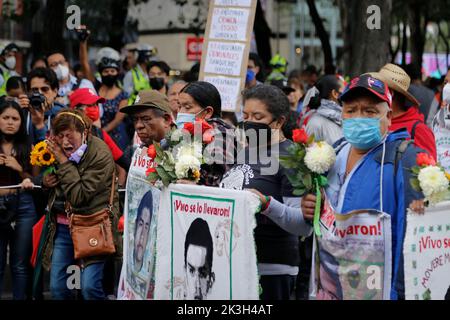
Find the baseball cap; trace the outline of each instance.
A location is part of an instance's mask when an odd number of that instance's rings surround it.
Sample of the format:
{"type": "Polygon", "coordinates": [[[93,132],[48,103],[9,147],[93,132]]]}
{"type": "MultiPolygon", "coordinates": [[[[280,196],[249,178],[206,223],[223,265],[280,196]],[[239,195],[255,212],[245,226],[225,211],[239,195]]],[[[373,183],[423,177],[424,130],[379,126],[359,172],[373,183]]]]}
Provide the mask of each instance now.
{"type": "Polygon", "coordinates": [[[270,84],[279,88],[287,95],[291,94],[290,93],[295,91],[295,89],[289,86],[288,87],[288,82],[285,80],[272,80],[270,83],[270,84]]]}
{"type": "Polygon", "coordinates": [[[98,96],[91,88],[81,88],[74,91],[73,92],[69,97],[70,103],[70,108],[73,109],[79,105],[90,105],[98,103],[104,103],[106,100],[102,97],[98,96]]]}
{"type": "Polygon", "coordinates": [[[364,74],[351,80],[350,84],[346,86],[346,87],[340,97],[341,102],[346,100],[355,93],[356,89],[363,89],[367,91],[383,101],[388,103],[390,108],[392,104],[392,96],[390,92],[387,84],[381,80],[374,77],[368,74],[364,74]]]}
{"type": "Polygon", "coordinates": [[[145,109],[152,108],[156,108],[161,110],[171,115],[172,113],[167,96],[155,90],[144,90],[140,92],[136,98],[135,103],[131,105],[123,107],[120,111],[127,114],[132,113],[145,109]]]}

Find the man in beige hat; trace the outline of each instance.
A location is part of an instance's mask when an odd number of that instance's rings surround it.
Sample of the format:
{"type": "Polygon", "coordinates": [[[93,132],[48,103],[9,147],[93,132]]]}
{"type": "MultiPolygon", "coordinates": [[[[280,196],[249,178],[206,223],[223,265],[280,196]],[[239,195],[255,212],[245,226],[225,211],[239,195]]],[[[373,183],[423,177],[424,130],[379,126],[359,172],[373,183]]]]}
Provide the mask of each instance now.
{"type": "Polygon", "coordinates": [[[382,67],[379,72],[370,72],[371,75],[385,82],[388,86],[393,96],[392,109],[392,121],[389,131],[395,131],[402,128],[406,128],[414,142],[416,146],[425,150],[436,160],[436,147],[434,134],[430,128],[428,128],[424,122],[424,115],[420,113],[418,107],[420,104],[415,97],[408,92],[411,80],[407,73],[401,67],[389,63],[382,67]],[[413,104],[409,108],[407,101],[413,104]]]}

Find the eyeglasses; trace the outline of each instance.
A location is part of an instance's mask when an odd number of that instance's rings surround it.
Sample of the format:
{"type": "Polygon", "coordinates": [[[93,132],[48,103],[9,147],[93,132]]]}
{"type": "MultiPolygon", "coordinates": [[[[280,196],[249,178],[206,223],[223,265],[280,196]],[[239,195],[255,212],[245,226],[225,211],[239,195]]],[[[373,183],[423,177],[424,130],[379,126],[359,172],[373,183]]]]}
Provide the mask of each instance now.
{"type": "Polygon", "coordinates": [[[61,60],[63,61],[54,62],[50,64],[49,65],[50,68],[55,68],[59,65],[63,65],[67,62],[65,60],[61,60]]]}
{"type": "Polygon", "coordinates": [[[145,125],[149,125],[153,119],[151,117],[147,116],[139,117],[135,116],[131,116],[130,118],[133,124],[136,125],[140,120],[145,125]]]}
{"type": "Polygon", "coordinates": [[[44,93],[44,94],[49,92],[51,89],[51,87],[47,86],[43,86],[45,87],[35,87],[31,88],[31,91],[35,93],[44,93]]]}

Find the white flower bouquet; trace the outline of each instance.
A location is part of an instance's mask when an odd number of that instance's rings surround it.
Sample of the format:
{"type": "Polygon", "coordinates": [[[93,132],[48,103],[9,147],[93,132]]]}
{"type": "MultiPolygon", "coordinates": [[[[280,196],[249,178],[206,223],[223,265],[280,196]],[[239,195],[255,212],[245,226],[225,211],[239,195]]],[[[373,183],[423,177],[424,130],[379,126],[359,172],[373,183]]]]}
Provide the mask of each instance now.
{"type": "Polygon", "coordinates": [[[165,140],[167,148],[163,149],[158,143],[155,143],[148,148],[148,156],[152,159],[154,165],[147,170],[147,178],[155,185],[166,186],[178,180],[188,180],[196,183],[199,182],[201,175],[201,166],[204,162],[203,153],[205,146],[213,141],[212,130],[214,128],[204,121],[198,121],[194,124],[186,124],[184,129],[177,129],[173,130],[167,135],[165,140]],[[202,135],[194,135],[198,132],[202,135]]]}
{"type": "Polygon", "coordinates": [[[417,191],[422,192],[425,197],[425,205],[434,205],[443,201],[450,200],[450,174],[446,173],[445,171],[432,157],[425,153],[419,153],[416,158],[417,166],[412,168],[413,178],[410,179],[411,186],[417,191]]]}
{"type": "Polygon", "coordinates": [[[329,171],[336,160],[336,155],[334,149],[327,143],[323,141],[315,141],[313,136],[309,137],[304,129],[297,129],[293,131],[293,145],[288,148],[289,154],[285,156],[280,156],[280,163],[286,168],[294,171],[292,175],[287,175],[294,189],[293,195],[302,196],[308,193],[316,194],[317,198],[314,219],[314,228],[316,235],[321,236],[319,224],[321,203],[321,189],[327,186],[328,182],[325,174],[329,171]]]}

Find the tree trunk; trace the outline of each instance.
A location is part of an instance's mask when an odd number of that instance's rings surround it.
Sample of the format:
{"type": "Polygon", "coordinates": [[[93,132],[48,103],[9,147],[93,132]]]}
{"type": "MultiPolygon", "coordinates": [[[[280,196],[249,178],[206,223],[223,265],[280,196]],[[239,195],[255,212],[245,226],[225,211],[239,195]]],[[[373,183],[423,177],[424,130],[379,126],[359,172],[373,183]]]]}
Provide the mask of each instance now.
{"type": "Polygon", "coordinates": [[[260,1],[258,0],[257,4],[254,25],[254,29],[253,27],[259,57],[260,57],[266,67],[267,67],[272,56],[271,46],[270,43],[270,39],[272,32],[265,18],[260,1]]]}
{"type": "Polygon", "coordinates": [[[309,8],[310,15],[315,26],[317,34],[321,42],[324,56],[324,64],[325,74],[335,74],[335,67],[333,61],[333,57],[328,33],[326,31],[321,18],[317,10],[314,0],[306,0],[309,8]]]}
{"type": "Polygon", "coordinates": [[[408,15],[411,34],[410,38],[411,40],[411,62],[416,70],[421,70],[422,66],[422,58],[423,56],[426,38],[426,27],[428,23],[428,6],[421,1],[412,1],[409,5],[409,15],[408,15]]]}
{"type": "Polygon", "coordinates": [[[123,41],[125,21],[127,16],[129,0],[111,0],[111,6],[112,18],[111,24],[113,28],[110,35],[109,46],[115,49],[120,50],[123,46],[123,41]]]}
{"type": "Polygon", "coordinates": [[[343,21],[344,49],[346,52],[344,56],[345,65],[344,69],[346,74],[354,77],[367,72],[378,70],[389,61],[390,21],[390,16],[392,9],[392,0],[340,0],[339,3],[341,11],[341,17],[346,20],[343,21]],[[367,20],[374,14],[367,14],[367,8],[372,5],[377,5],[380,9],[380,29],[369,29],[367,25],[367,20]]]}
{"type": "Polygon", "coordinates": [[[65,1],[59,0],[47,0],[47,3],[44,15],[44,25],[42,37],[42,48],[43,52],[47,53],[53,51],[59,51],[64,52],[64,48],[63,31],[66,28],[65,23],[66,8],[65,7],[65,1]]]}
{"type": "Polygon", "coordinates": [[[406,66],[406,55],[408,47],[407,28],[408,24],[407,23],[407,18],[405,18],[403,22],[402,39],[403,37],[402,48],[402,65],[403,67],[406,66]]]}

